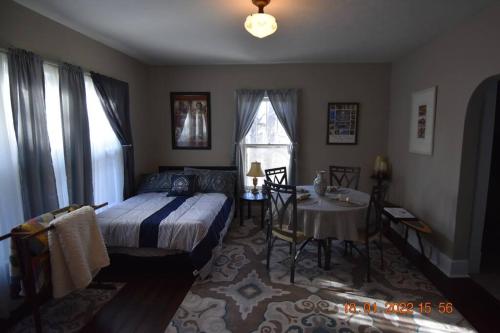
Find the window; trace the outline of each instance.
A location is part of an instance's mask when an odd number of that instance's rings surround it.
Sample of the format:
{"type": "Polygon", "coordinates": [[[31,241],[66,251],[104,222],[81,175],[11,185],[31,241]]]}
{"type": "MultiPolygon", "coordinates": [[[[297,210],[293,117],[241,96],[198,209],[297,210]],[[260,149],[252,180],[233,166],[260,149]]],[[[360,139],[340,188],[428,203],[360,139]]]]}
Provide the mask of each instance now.
{"type": "MultiPolygon", "coordinates": [[[[19,179],[17,152],[17,147],[11,106],[8,67],[8,63],[6,54],[0,52],[0,154],[1,158],[0,169],[0,181],[2,192],[0,196],[0,236],[9,233],[11,229],[23,221],[23,214],[22,199],[19,179]]],[[[0,244],[0,318],[5,318],[10,314],[12,304],[9,295],[9,256],[10,250],[8,241],[2,241],[0,244]]]]}
{"type": "Polygon", "coordinates": [[[85,84],[87,108],[88,113],[92,163],[92,169],[94,196],[94,200],[97,205],[106,201],[110,205],[119,202],[123,200],[124,173],[123,172],[123,156],[122,147],[111,126],[107,118],[94,86],[93,82],[89,74],[85,74],[85,84]]]}
{"type": "MultiPolygon", "coordinates": [[[[257,161],[261,162],[262,170],[284,166],[289,167],[290,157],[290,146],[291,142],[278,118],[269,100],[266,96],[261,103],[257,112],[255,119],[249,132],[246,136],[244,142],[244,157],[246,168],[245,170],[249,170],[252,161],[257,161]]],[[[252,179],[249,177],[245,177],[245,186],[252,186],[252,179]]]]}
{"type": "MultiPolygon", "coordinates": [[[[89,126],[91,149],[94,203],[98,204],[106,202],[110,205],[123,200],[123,158],[121,145],[109,123],[96,92],[90,75],[86,73],[84,78],[85,82],[86,97],[89,126]]],[[[59,75],[59,68],[55,65],[44,62],[45,96],[47,119],[47,126],[50,144],[58,197],[60,208],[69,204],[65,163],[60,104],[59,75]]]]}
{"type": "Polygon", "coordinates": [[[57,66],[48,63],[44,63],[45,96],[46,112],[47,128],[51,150],[51,154],[56,183],[57,194],[60,207],[68,206],[69,202],[65,164],[61,114],[60,102],[59,79],[59,70],[57,66]]]}
{"type": "MultiPolygon", "coordinates": [[[[90,77],[86,75],[85,79],[89,125],[91,139],[94,197],[96,203],[101,203],[106,201],[111,204],[122,200],[123,184],[123,167],[122,148],[107,119],[90,77]]],[[[0,166],[0,182],[3,192],[0,198],[0,235],[6,234],[16,225],[22,223],[24,219],[23,214],[22,197],[20,183],[17,146],[10,97],[8,63],[6,54],[0,51],[0,155],[2,159],[0,166]]],[[[59,67],[48,63],[44,63],[45,95],[47,126],[56,181],[58,199],[60,207],[68,205],[68,194],[64,156],[64,150],[61,117],[59,83],[59,67]]],[[[11,310],[12,304],[9,297],[9,242],[3,240],[0,244],[0,317],[7,317],[11,310]]]]}

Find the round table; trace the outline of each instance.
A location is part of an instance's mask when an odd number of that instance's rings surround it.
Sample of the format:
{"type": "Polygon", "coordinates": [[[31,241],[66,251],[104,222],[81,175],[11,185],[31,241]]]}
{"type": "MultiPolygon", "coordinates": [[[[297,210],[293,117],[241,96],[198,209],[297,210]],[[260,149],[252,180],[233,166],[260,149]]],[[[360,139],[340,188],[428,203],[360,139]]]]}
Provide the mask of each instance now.
{"type": "Polygon", "coordinates": [[[341,240],[359,241],[358,228],[363,228],[365,221],[365,216],[370,198],[369,194],[348,188],[340,188],[336,191],[331,193],[327,193],[322,198],[315,192],[313,186],[298,186],[296,191],[305,190],[311,195],[309,199],[297,201],[297,218],[298,228],[308,237],[312,237],[316,239],[322,239],[335,238],[341,240]]]}
{"type": "Polygon", "coordinates": [[[311,196],[307,199],[297,201],[297,220],[298,228],[303,231],[306,236],[314,238],[320,242],[320,247],[324,246],[325,252],[325,270],[330,270],[331,250],[331,239],[334,238],[339,240],[354,241],[360,241],[358,230],[364,227],[366,213],[370,198],[369,194],[348,188],[338,188],[337,191],[328,193],[321,197],[314,190],[313,186],[297,186],[298,191],[303,190],[307,191],[311,196]]]}

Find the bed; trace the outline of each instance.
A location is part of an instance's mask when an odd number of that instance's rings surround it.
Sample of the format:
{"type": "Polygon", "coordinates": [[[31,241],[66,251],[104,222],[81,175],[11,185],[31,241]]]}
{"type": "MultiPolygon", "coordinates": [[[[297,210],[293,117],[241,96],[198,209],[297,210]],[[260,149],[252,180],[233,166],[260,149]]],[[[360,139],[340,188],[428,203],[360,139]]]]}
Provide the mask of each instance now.
{"type": "Polygon", "coordinates": [[[170,167],[160,166],[158,175],[151,178],[162,177],[167,180],[154,180],[156,185],[132,197],[97,214],[97,220],[105,241],[110,253],[118,253],[143,257],[156,257],[184,253],[188,253],[193,269],[193,274],[204,278],[210,274],[213,259],[220,250],[223,239],[234,215],[236,186],[236,167],[170,167]],[[189,174],[196,178],[197,192],[188,196],[167,196],[170,177],[178,173],[189,174]],[[229,181],[221,185],[220,179],[233,179],[229,181]],[[228,191],[228,184],[233,188],[228,191]]]}

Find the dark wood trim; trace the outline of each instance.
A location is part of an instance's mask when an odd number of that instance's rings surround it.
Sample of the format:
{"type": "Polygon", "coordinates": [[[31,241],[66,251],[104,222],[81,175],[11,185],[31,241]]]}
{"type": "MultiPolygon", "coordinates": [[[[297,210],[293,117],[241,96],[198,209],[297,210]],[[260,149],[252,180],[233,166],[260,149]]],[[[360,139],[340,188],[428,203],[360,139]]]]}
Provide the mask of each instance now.
{"type": "Polygon", "coordinates": [[[175,150],[211,150],[211,105],[210,92],[170,92],[171,131],[172,149],[175,150]],[[208,143],[208,147],[181,147],[176,145],[175,136],[175,120],[174,109],[175,97],[183,95],[194,95],[205,96],[207,99],[207,125],[208,143]]]}
{"type": "Polygon", "coordinates": [[[237,171],[237,167],[235,166],[162,166],[162,165],[158,167],[159,172],[183,170],[185,168],[205,169],[210,170],[232,171],[237,171]]]}
{"type": "Polygon", "coordinates": [[[500,301],[498,300],[470,278],[452,278],[448,277],[426,258],[410,245],[404,242],[404,238],[392,229],[388,228],[385,231],[385,236],[421,271],[437,288],[467,320],[478,332],[494,332],[498,331],[498,317],[500,309],[500,301]]]}

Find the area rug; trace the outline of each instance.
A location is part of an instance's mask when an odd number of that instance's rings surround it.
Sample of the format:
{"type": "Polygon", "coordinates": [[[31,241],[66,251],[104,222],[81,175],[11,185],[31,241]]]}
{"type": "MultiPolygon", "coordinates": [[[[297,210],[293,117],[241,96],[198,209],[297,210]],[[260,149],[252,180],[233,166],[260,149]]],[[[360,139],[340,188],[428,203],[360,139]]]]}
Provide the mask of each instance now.
{"type": "MultiPolygon", "coordinates": [[[[40,310],[42,321],[42,330],[44,333],[51,332],[65,333],[78,332],[87,324],[98,311],[116,295],[125,284],[123,283],[113,283],[114,289],[105,289],[89,288],[74,292],[60,299],[52,299],[43,304],[40,310]]],[[[8,332],[19,333],[35,332],[33,317],[30,315],[22,320],[8,332]]]]}
{"type": "Polygon", "coordinates": [[[242,227],[233,224],[224,242],[222,254],[217,258],[214,271],[208,279],[195,282],[183,301],[165,332],[205,332],[209,333],[238,332],[357,332],[361,333],[384,332],[474,332],[473,328],[463,317],[415,267],[410,264],[390,242],[384,240],[384,271],[380,267],[380,259],[377,249],[373,248],[372,282],[367,283],[365,277],[365,260],[356,254],[343,256],[343,244],[335,241],[332,247],[332,268],[328,272],[317,266],[317,246],[314,242],[307,246],[298,261],[294,286],[289,281],[289,248],[287,243],[276,242],[272,254],[270,271],[266,271],[265,262],[266,252],[265,235],[258,227],[248,222],[242,227]]]}

